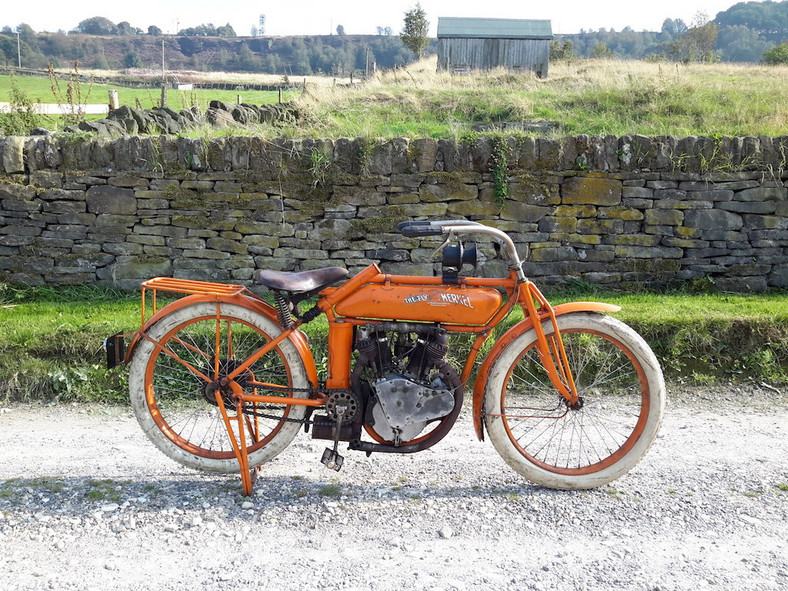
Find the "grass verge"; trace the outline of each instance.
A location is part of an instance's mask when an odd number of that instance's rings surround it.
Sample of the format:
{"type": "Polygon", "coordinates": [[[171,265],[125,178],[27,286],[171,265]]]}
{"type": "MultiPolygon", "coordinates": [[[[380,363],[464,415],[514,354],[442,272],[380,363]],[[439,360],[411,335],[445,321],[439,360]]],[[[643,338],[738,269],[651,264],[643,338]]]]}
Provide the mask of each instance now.
{"type": "MultiPolygon", "coordinates": [[[[123,369],[106,371],[102,345],[103,339],[116,332],[131,333],[139,327],[139,296],[100,288],[20,288],[0,285],[0,402],[123,402],[127,400],[127,373],[123,369]]],[[[636,329],[649,343],[660,360],[668,380],[707,385],[721,380],[748,381],[778,385],[788,384],[788,294],[781,292],[762,294],[617,293],[584,285],[547,294],[553,303],[575,300],[608,301],[624,308],[616,316],[636,329]]],[[[306,327],[318,368],[325,367],[326,356],[325,339],[327,324],[323,316],[306,327]]],[[[470,341],[463,336],[454,340],[454,358],[461,361],[470,341]]],[[[513,313],[506,324],[517,322],[520,313],[513,313]]]]}

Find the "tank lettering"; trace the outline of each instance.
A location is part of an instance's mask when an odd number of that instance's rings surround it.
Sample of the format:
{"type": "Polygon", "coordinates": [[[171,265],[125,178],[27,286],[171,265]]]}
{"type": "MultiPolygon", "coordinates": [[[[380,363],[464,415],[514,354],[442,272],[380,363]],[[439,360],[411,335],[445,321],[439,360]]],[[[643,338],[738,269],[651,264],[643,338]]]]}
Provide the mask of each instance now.
{"type": "Polygon", "coordinates": [[[420,295],[415,295],[405,298],[404,302],[408,304],[412,304],[427,301],[431,298],[428,294],[422,294],[420,295]]]}
{"type": "Polygon", "coordinates": [[[441,299],[442,301],[450,303],[467,307],[473,309],[473,306],[469,297],[464,295],[453,293],[441,293],[441,299]]]}
{"type": "Polygon", "coordinates": [[[427,303],[427,305],[442,307],[453,305],[458,306],[463,306],[474,310],[470,297],[464,295],[450,292],[445,292],[438,294],[418,294],[409,296],[403,299],[403,303],[410,304],[427,303]]]}

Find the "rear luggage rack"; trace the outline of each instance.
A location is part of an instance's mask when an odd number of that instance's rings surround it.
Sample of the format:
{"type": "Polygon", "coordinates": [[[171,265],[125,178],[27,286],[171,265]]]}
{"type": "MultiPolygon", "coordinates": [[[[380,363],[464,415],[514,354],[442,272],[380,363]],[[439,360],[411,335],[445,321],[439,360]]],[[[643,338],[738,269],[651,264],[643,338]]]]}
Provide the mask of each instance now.
{"type": "Polygon", "coordinates": [[[145,325],[146,315],[146,290],[150,290],[152,294],[152,314],[157,313],[157,291],[174,293],[225,296],[235,296],[245,292],[254,295],[245,286],[207,282],[167,277],[156,277],[141,283],[142,291],[141,295],[142,305],[142,324],[145,325]]]}

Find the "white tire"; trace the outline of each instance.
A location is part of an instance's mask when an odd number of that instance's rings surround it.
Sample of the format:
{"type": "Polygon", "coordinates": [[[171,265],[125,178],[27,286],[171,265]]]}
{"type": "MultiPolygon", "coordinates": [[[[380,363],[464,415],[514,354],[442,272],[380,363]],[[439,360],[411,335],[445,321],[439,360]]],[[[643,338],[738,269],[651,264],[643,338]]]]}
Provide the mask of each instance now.
{"type": "MultiPolygon", "coordinates": [[[[531,329],[514,340],[493,363],[485,389],[484,407],[485,423],[490,439],[500,455],[513,469],[532,482],[555,489],[586,489],[598,487],[617,479],[635,466],[655,440],[664,414],[665,386],[659,363],[646,342],[632,329],[614,318],[594,313],[579,312],[562,315],[557,319],[573,376],[583,403],[579,410],[570,409],[552,385],[538,359],[535,330],[531,329]]],[[[548,337],[553,333],[551,322],[543,323],[548,337]]]]}
{"type": "MultiPolygon", "coordinates": [[[[137,419],[147,436],[166,455],[185,466],[204,471],[227,473],[238,472],[239,465],[215,398],[204,389],[207,383],[170,355],[156,348],[149,339],[141,339],[136,348],[130,367],[129,382],[131,403],[137,419]]],[[[219,327],[220,340],[219,355],[215,354],[217,327],[217,303],[198,303],[181,308],[162,318],[148,330],[148,337],[214,380],[215,358],[220,358],[220,377],[236,367],[252,353],[282,332],[275,322],[252,310],[238,305],[220,304],[219,327]]],[[[245,427],[249,466],[255,467],[269,461],[289,445],[299,430],[306,406],[269,405],[256,410],[261,416],[247,416],[246,425],[257,429],[258,437],[253,441],[245,427]]],[[[294,345],[286,338],[279,346],[252,365],[249,372],[235,379],[243,385],[244,378],[289,386],[296,389],[291,396],[306,398],[310,386],[303,363],[294,345]]]]}

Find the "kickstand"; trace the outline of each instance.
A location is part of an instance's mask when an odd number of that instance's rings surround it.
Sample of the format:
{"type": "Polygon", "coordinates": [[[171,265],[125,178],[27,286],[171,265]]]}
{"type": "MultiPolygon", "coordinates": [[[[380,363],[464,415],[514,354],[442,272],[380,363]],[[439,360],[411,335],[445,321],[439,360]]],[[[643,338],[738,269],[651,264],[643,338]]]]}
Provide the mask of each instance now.
{"type": "MultiPolygon", "coordinates": [[[[259,467],[250,469],[248,461],[248,454],[245,442],[244,413],[244,403],[237,395],[235,398],[236,414],[232,418],[227,412],[226,407],[222,398],[221,391],[217,389],[215,396],[229,437],[236,457],[238,461],[242,483],[243,492],[244,496],[251,496],[256,479],[259,471],[259,467]],[[237,420],[238,430],[237,438],[231,422],[232,419],[237,420]]],[[[254,436],[253,429],[250,429],[251,434],[254,436]]]]}

